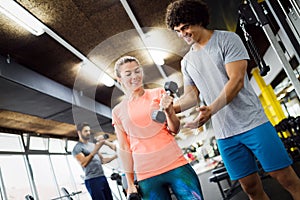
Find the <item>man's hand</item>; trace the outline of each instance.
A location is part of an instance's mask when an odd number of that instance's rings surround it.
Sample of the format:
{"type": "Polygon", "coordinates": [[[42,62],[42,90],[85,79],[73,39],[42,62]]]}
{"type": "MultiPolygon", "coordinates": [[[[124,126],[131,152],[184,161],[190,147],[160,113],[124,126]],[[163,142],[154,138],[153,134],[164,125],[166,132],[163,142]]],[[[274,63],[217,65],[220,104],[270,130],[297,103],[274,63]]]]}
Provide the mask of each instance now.
{"type": "Polygon", "coordinates": [[[99,150],[103,145],[105,141],[106,140],[102,140],[95,143],[95,145],[93,151],[92,151],[88,154],[87,155],[82,152],[76,155],[76,159],[78,160],[82,167],[86,167],[96,154],[98,154],[99,150]]]}
{"type": "Polygon", "coordinates": [[[105,142],[105,140],[100,140],[96,142],[95,145],[94,150],[92,152],[93,155],[97,154],[99,150],[103,145],[105,142]]]}
{"type": "Polygon", "coordinates": [[[100,135],[96,137],[95,138],[96,141],[103,140],[105,140],[109,138],[109,135],[106,133],[102,135],[100,135]]]}
{"type": "Polygon", "coordinates": [[[197,107],[196,110],[199,111],[199,115],[191,122],[187,122],[184,126],[185,128],[189,128],[194,129],[200,127],[204,124],[210,119],[212,114],[211,111],[210,107],[208,106],[200,106],[202,107],[197,107]]]}

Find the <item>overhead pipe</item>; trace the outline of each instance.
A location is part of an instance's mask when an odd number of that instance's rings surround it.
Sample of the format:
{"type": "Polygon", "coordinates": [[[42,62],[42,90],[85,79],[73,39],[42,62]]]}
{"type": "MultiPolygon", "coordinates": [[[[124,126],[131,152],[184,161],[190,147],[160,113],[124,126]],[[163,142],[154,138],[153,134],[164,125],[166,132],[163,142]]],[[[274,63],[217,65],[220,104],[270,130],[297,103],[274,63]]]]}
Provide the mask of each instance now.
{"type": "MultiPolygon", "coordinates": [[[[146,35],[143,31],[137,20],[130,7],[127,1],[125,0],[120,0],[125,10],[134,26],[142,41],[144,45],[148,51],[153,61],[155,61],[154,60],[153,56],[150,52],[148,48],[147,42],[146,39],[147,36],[146,35]]],[[[157,64],[154,62],[154,63],[156,66],[161,75],[164,79],[168,79],[168,78],[165,72],[162,68],[162,66],[157,64]]]]}

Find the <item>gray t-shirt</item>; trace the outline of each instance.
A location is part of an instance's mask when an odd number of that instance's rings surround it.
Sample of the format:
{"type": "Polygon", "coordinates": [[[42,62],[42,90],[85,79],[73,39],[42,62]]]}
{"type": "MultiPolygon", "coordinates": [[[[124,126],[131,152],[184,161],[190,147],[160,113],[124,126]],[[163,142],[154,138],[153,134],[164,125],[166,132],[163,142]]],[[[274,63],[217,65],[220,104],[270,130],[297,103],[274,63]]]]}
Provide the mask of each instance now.
{"type": "MultiPolygon", "coordinates": [[[[104,176],[101,160],[98,155],[99,154],[96,154],[89,163],[86,167],[82,167],[85,173],[85,180],[102,176],[104,176]]],[[[73,156],[75,156],[80,153],[82,153],[86,156],[90,154],[93,151],[95,144],[88,142],[87,144],[81,143],[83,142],[78,142],[74,147],[72,153],[73,156]]]]}
{"type": "MultiPolygon", "coordinates": [[[[232,32],[215,30],[212,36],[204,48],[196,51],[191,48],[189,52],[184,57],[181,63],[184,82],[187,85],[195,85],[200,92],[205,102],[209,105],[217,98],[227,82],[228,78],[225,67],[225,64],[235,61],[249,59],[248,53],[239,36],[232,32]]],[[[268,121],[260,102],[250,83],[247,74],[244,80],[244,86],[235,98],[228,104],[218,112],[212,116],[212,123],[216,138],[219,139],[227,138],[242,133],[251,129],[268,121]]]]}

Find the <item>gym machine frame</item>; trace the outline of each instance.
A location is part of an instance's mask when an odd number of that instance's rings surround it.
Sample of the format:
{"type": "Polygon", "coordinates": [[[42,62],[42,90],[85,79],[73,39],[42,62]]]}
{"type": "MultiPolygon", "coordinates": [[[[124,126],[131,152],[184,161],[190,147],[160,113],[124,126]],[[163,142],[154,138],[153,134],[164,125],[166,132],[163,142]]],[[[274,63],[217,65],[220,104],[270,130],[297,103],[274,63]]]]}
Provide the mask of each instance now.
{"type": "Polygon", "coordinates": [[[252,10],[257,20],[257,21],[262,28],[266,35],[272,47],[283,67],[287,75],[295,89],[297,95],[300,99],[300,84],[296,76],[295,75],[293,70],[290,64],[286,58],[283,51],[272,30],[265,15],[266,10],[263,10],[261,6],[258,4],[256,0],[249,0],[245,1],[248,2],[250,7],[252,10]]]}

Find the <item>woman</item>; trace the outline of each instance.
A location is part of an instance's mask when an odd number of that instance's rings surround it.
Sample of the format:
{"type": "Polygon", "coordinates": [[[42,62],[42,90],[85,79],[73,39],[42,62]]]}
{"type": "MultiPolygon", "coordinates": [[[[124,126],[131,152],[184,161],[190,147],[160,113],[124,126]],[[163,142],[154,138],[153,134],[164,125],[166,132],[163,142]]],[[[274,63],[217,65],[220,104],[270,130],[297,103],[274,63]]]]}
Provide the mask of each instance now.
{"type": "Polygon", "coordinates": [[[178,133],[180,126],[180,122],[172,106],[173,98],[160,88],[152,89],[143,89],[143,71],[137,58],[126,56],[119,59],[115,65],[115,72],[118,81],[124,89],[125,97],[113,110],[113,122],[117,136],[120,148],[119,153],[126,176],[128,187],[127,194],[136,193],[137,189],[134,184],[134,171],[136,174],[139,187],[143,199],[147,200],[153,199],[157,200],[160,199],[164,200],[171,199],[170,188],[178,200],[204,199],[202,193],[199,180],[196,174],[185,158],[174,137],[178,133]],[[166,123],[160,123],[156,122],[151,119],[151,113],[162,107],[166,116],[166,123]]]}

